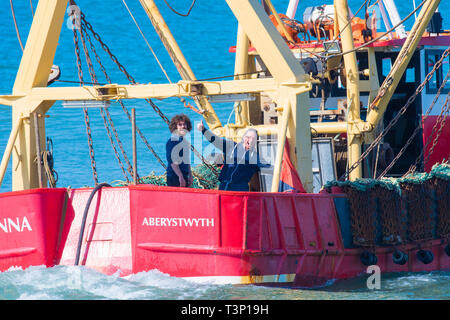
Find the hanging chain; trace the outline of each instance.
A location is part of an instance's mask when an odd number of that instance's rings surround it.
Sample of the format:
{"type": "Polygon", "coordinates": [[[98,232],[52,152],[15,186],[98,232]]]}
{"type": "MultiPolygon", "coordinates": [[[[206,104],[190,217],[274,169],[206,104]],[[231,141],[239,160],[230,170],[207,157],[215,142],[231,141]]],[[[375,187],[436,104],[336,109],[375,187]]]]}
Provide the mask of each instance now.
{"type": "MultiPolygon", "coordinates": [[[[89,151],[93,176],[94,181],[96,186],[98,183],[98,179],[96,166],[94,150],[89,117],[87,108],[83,108],[84,118],[88,140],[89,151]]],[[[74,27],[73,32],[73,37],[75,48],[75,52],[77,63],[78,74],[80,85],[83,85],[83,76],[79,44],[78,39],[78,35],[76,30],[74,27]]],[[[71,15],[76,13],[77,12],[72,12],[71,15]]]]}
{"type": "MultiPolygon", "coordinates": [[[[85,26],[87,30],[91,32],[93,36],[100,44],[102,48],[109,56],[113,62],[117,65],[119,69],[133,85],[138,83],[135,80],[128,72],[125,68],[118,60],[116,56],[110,51],[109,47],[105,44],[97,33],[93,29],[92,25],[86,20],[83,12],[81,12],[81,21],[85,26]]],[[[219,173],[216,168],[207,162],[202,155],[202,154],[197,151],[191,144],[190,146],[191,149],[198,158],[202,160],[203,164],[209,168],[217,177],[219,173]]],[[[154,110],[162,119],[169,126],[170,121],[154,103],[151,99],[143,99],[151,105],[154,110]]],[[[128,117],[131,121],[131,115],[126,111],[128,117]]],[[[143,134],[139,133],[143,139],[143,134]]],[[[156,155],[156,153],[153,154],[156,155]]]]}
{"type": "MultiPolygon", "coordinates": [[[[95,39],[99,42],[102,48],[109,56],[127,78],[132,84],[137,84],[134,78],[130,75],[122,64],[118,60],[116,56],[112,53],[107,45],[103,42],[98,34],[93,29],[91,24],[86,20],[83,12],[81,12],[81,21],[92,34],[95,39]]],[[[165,116],[159,108],[155,105],[151,99],[145,99],[152,107],[168,126],[169,122],[170,123],[169,119],[165,116]]]]}
{"type": "MultiPolygon", "coordinates": [[[[85,37],[88,42],[93,53],[99,65],[101,70],[105,77],[108,83],[111,84],[112,82],[105,68],[100,59],[89,35],[86,31],[85,23],[82,23],[81,26],[85,33],[85,37]]],[[[143,134],[137,126],[136,129],[142,140],[149,150],[161,165],[166,169],[166,167],[164,163],[155,151],[148,142],[143,134]]],[[[132,177],[132,167],[131,163],[126,155],[121,142],[118,136],[118,134],[114,127],[113,132],[115,136],[122,153],[128,165],[128,170],[132,177]]],[[[131,121],[131,116],[129,112],[123,103],[121,99],[117,100],[117,101],[121,106],[130,121],[131,121]]],[[[113,123],[109,113],[106,108],[106,115],[111,124],[113,123]]]]}
{"type": "MultiPolygon", "coordinates": [[[[106,118],[105,112],[110,112],[106,110],[108,109],[101,106],[100,111],[107,133],[116,158],[127,182],[129,182],[129,180],[125,170],[119,154],[117,150],[106,118]]],[[[98,80],[96,75],[94,69],[86,44],[85,37],[85,31],[82,26],[80,34],[84,52],[86,59],[86,63],[87,63],[90,76],[93,83],[98,84],[98,80]]],[[[115,130],[114,126],[111,124],[112,129],[115,130]]],[[[132,171],[131,174],[132,177],[132,171]]]]}
{"type": "Polygon", "coordinates": [[[450,107],[450,102],[448,99],[450,95],[448,95],[446,104],[445,105],[445,110],[443,109],[434,127],[433,126],[432,134],[428,137],[426,145],[427,146],[431,140],[431,138],[433,135],[438,124],[440,124],[440,126],[435,138],[434,139],[432,146],[429,151],[426,158],[424,160],[424,167],[428,162],[430,157],[438,141],[446,122],[450,107]]]}
{"type": "Polygon", "coordinates": [[[440,114],[433,127],[431,132],[426,141],[419,156],[416,158],[415,162],[403,176],[404,177],[415,172],[419,164],[426,149],[431,141],[431,137],[432,138],[436,132],[438,126],[441,125],[431,147],[427,154],[426,158],[424,160],[423,166],[425,167],[438,141],[446,121],[447,115],[449,113],[450,105],[450,92],[449,92],[440,114]]]}
{"type": "Polygon", "coordinates": [[[405,105],[401,108],[397,114],[377,137],[361,155],[357,161],[351,166],[341,178],[345,177],[345,180],[353,170],[361,164],[361,163],[367,156],[382,140],[387,134],[392,127],[397,123],[401,116],[405,113],[407,109],[415,100],[418,94],[422,92],[426,84],[431,78],[437,69],[441,67],[443,61],[450,53],[450,46],[444,52],[440,59],[436,63],[431,71],[427,75],[424,80],[417,88],[413,95],[409,97],[405,105]]]}

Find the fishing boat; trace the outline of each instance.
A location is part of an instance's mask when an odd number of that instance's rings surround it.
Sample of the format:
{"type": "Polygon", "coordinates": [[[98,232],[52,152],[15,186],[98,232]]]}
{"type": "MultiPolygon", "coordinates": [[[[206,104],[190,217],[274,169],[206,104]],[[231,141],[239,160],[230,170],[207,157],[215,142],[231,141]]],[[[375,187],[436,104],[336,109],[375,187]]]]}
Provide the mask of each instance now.
{"type": "MultiPolygon", "coordinates": [[[[333,279],[346,279],[365,274],[369,266],[377,265],[383,273],[448,270],[450,266],[449,227],[449,150],[450,127],[448,123],[450,31],[442,30],[442,18],[438,10],[439,0],[424,0],[405,18],[401,20],[393,0],[365,1],[354,14],[345,0],[305,9],[301,20],[295,19],[299,0],[290,0],[286,14],[279,14],[269,0],[225,0],[238,21],[237,43],[228,50],[236,57],[233,80],[197,80],[187,61],[153,0],[139,0],[183,80],[164,84],[138,84],[94,29],[95,25],[72,0],[39,0],[11,95],[0,95],[0,103],[12,106],[12,129],[0,167],[0,178],[2,182],[12,153],[12,191],[0,193],[0,272],[14,267],[80,265],[108,274],[118,273],[122,276],[156,269],[171,276],[207,283],[320,286],[333,279]],[[133,146],[141,133],[135,124],[135,111],[129,112],[122,102],[131,99],[145,99],[167,124],[168,118],[152,99],[163,99],[175,96],[199,114],[215,134],[238,142],[248,128],[257,129],[259,150],[273,164],[253,177],[248,192],[224,191],[208,187],[207,174],[197,174],[198,188],[183,188],[147,183],[138,175],[136,154],[121,167],[131,178],[121,187],[98,182],[91,142],[90,146],[94,183],[94,188],[56,188],[51,153],[45,143],[45,115],[56,101],[83,108],[90,142],[88,108],[96,104],[108,122],[108,102],[120,102],[133,125],[133,146]],[[72,22],[80,86],[57,86],[58,69],[53,60],[66,13],[72,22]],[[99,84],[93,63],[103,66],[94,42],[102,48],[129,80],[129,84],[115,84],[106,76],[108,84],[99,84]],[[222,125],[212,105],[221,101],[232,101],[236,122],[222,125]],[[404,22],[415,14],[415,23],[409,32],[405,30],[404,22]],[[377,30],[377,12],[387,31],[377,30]],[[84,52],[88,67],[82,75],[81,63],[84,52]],[[356,17],[363,9],[365,18],[356,17]]],[[[220,168],[215,162],[193,148],[212,180],[220,168]]],[[[118,138],[110,120],[109,140],[118,138]]]]}

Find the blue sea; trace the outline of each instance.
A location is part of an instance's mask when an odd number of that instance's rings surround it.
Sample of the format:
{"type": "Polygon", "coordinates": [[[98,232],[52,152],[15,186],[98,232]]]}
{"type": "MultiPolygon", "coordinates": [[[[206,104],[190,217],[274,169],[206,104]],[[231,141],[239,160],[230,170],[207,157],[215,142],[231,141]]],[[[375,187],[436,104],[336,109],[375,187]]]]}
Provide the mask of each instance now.
{"type": "MultiPolygon", "coordinates": [[[[171,277],[156,270],[131,276],[125,279],[117,276],[106,276],[82,267],[69,267],[60,266],[52,268],[34,267],[24,270],[16,269],[0,273],[0,299],[29,299],[33,300],[64,299],[208,299],[216,300],[237,299],[275,300],[336,299],[450,299],[450,272],[407,274],[390,274],[381,276],[381,289],[369,290],[366,285],[367,276],[347,281],[331,282],[326,287],[307,290],[296,288],[274,288],[250,286],[240,287],[221,285],[201,285],[171,277]],[[83,276],[83,284],[74,289],[67,280],[69,274],[73,274],[75,268],[83,276]]],[[[237,21],[225,1],[197,0],[189,16],[182,17],[173,13],[162,0],[155,0],[190,65],[197,79],[228,76],[234,74],[234,54],[229,52],[229,47],[235,45],[237,31],[237,21]]],[[[122,1],[78,0],[78,4],[89,22],[118,59],[138,83],[168,83],[167,79],[132,20],[122,1]]],[[[65,108],[57,101],[47,114],[46,125],[46,136],[52,140],[53,147],[54,167],[58,175],[57,187],[73,187],[94,186],[83,112],[80,108],[65,108]]],[[[0,94],[11,94],[22,52],[15,31],[9,1],[0,1],[0,94]]],[[[125,179],[115,157],[98,109],[90,109],[89,113],[99,182],[111,183],[125,179]]],[[[128,109],[136,108],[137,125],[161,158],[165,159],[165,143],[169,135],[168,127],[145,101],[129,100],[124,102],[128,109]]],[[[127,4],[172,82],[180,81],[180,77],[154,30],[138,0],[126,0],[127,4]]],[[[61,69],[61,81],[78,81],[72,31],[66,26],[69,20],[66,14],[54,61],[61,69]]],[[[131,160],[131,125],[119,104],[112,103],[109,110],[126,152],[131,160]]],[[[32,20],[32,8],[36,11],[37,1],[21,0],[13,1],[21,39],[25,45],[32,20]]],[[[141,177],[154,172],[159,175],[165,171],[138,136],[138,171],[141,177]]],[[[183,106],[178,98],[153,101],[169,119],[175,114],[185,113],[194,121],[199,121],[202,117],[183,106]]],[[[11,106],[0,106],[0,151],[5,149],[11,128],[11,106]]],[[[102,50],[100,46],[95,46],[113,83],[128,84],[128,80],[102,50]]],[[[226,103],[214,105],[222,124],[227,124],[233,106],[226,103]]],[[[448,0],[443,0],[440,7],[444,29],[450,29],[450,8],[446,6],[448,0]]],[[[300,1],[296,17],[301,20],[306,6],[326,4],[325,0],[300,1]]],[[[401,18],[413,10],[413,0],[396,1],[401,18]]],[[[177,11],[186,12],[192,0],[167,0],[177,11]]],[[[11,190],[11,161],[0,189],[2,193],[11,190]]],[[[272,0],[279,13],[286,12],[288,1],[272,0]]],[[[354,13],[364,1],[349,0],[350,7],[354,13]]],[[[96,64],[95,65],[99,83],[107,83],[96,64]]],[[[78,86],[78,83],[56,82],[52,86],[78,86]]],[[[90,82],[87,66],[83,64],[84,80],[90,82]]],[[[412,17],[406,24],[408,30],[414,21],[412,17]]]]}

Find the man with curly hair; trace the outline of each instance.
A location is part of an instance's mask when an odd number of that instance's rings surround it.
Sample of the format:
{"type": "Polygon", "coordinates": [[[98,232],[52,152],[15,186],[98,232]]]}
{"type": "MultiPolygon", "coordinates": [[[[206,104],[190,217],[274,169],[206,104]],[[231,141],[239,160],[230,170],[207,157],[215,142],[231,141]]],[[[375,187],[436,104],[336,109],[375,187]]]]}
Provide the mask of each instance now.
{"type": "Polygon", "coordinates": [[[193,184],[193,179],[190,162],[190,147],[189,142],[185,139],[185,135],[192,130],[192,125],[189,117],[183,114],[177,114],[170,120],[169,129],[171,131],[171,135],[166,144],[167,171],[166,172],[168,186],[184,187],[188,187],[193,184]]]}

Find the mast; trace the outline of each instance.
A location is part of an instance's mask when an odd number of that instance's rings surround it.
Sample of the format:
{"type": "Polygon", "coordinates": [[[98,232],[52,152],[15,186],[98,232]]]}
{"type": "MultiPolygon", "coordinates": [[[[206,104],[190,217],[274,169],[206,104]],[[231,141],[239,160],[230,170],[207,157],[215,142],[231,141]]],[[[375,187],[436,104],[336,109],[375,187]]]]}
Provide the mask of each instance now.
{"type": "MultiPolygon", "coordinates": [[[[335,0],[336,15],[338,20],[339,28],[341,32],[342,48],[343,52],[351,51],[349,54],[344,55],[344,62],[346,71],[347,83],[347,104],[348,108],[347,121],[348,166],[351,167],[358,160],[361,155],[361,150],[362,136],[358,126],[362,122],[360,118],[360,107],[359,74],[356,57],[356,52],[353,51],[354,47],[352,28],[350,27],[345,28],[350,22],[349,10],[347,0],[335,0]]],[[[362,177],[362,167],[359,166],[349,174],[349,180],[355,180],[362,177]]]]}
{"type": "MultiPolygon", "coordinates": [[[[6,162],[12,152],[12,190],[19,190],[35,188],[39,188],[39,180],[37,168],[34,159],[36,155],[36,148],[35,125],[32,119],[32,113],[38,113],[38,129],[41,145],[45,145],[45,114],[55,102],[42,99],[27,99],[29,92],[34,88],[46,87],[51,70],[67,6],[68,0],[55,0],[51,1],[39,1],[27,40],[13,88],[13,95],[24,97],[26,99],[18,99],[12,103],[12,122],[15,126],[9,141],[14,141],[13,148],[7,148],[3,158],[6,162]]],[[[6,169],[6,167],[2,167],[2,175],[6,169]]]]}
{"type": "Polygon", "coordinates": [[[299,0],[290,0],[289,3],[286,13],[286,17],[287,16],[292,19],[296,18],[295,17],[296,11],[298,6],[299,0]]]}
{"type": "MultiPolygon", "coordinates": [[[[140,0],[141,4],[148,16],[157,33],[181,76],[183,80],[187,80],[191,81],[196,80],[196,78],[186,59],[179,46],[162,16],[158,8],[153,0],[140,0]]],[[[205,111],[203,115],[211,130],[221,127],[223,127],[217,115],[208,100],[204,97],[195,97],[194,100],[201,111],[205,111]]]]}

